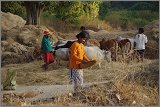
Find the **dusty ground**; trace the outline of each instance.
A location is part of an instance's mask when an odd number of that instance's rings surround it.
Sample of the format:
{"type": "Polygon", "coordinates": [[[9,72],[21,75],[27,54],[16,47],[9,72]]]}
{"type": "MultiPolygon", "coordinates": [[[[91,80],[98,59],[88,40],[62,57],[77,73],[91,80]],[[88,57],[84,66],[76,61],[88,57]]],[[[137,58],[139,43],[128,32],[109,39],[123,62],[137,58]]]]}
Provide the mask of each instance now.
{"type": "MultiPolygon", "coordinates": [[[[46,72],[45,70],[41,68],[41,66],[43,63],[43,61],[41,60],[39,61],[35,61],[30,63],[20,64],[12,64],[2,67],[2,82],[5,78],[5,72],[10,69],[15,69],[17,72],[17,84],[20,85],[54,85],[58,84],[59,85],[64,84],[68,84],[68,70],[64,63],[62,65],[52,64],[50,65],[48,70],[46,72]]],[[[113,80],[117,78],[122,77],[127,74],[137,72],[143,69],[149,69],[150,66],[147,66],[155,62],[155,60],[147,60],[146,58],[145,63],[135,63],[136,61],[128,63],[114,62],[110,63],[104,62],[102,64],[102,68],[98,68],[98,66],[96,65],[91,68],[85,69],[84,72],[84,78],[86,82],[93,82],[98,81],[113,80]]],[[[155,64],[154,66],[156,66],[155,64]]]]}
{"type": "MultiPolygon", "coordinates": [[[[86,91],[83,92],[85,96],[93,96],[98,98],[95,99],[99,99],[100,96],[105,98],[104,93],[106,93],[110,90],[114,90],[113,88],[113,84],[117,87],[120,92],[122,97],[129,99],[124,102],[117,104],[120,105],[156,105],[158,102],[158,89],[157,91],[158,85],[158,79],[159,65],[158,60],[153,60],[145,59],[144,63],[139,62],[135,61],[129,63],[115,62],[111,62],[110,64],[106,62],[103,62],[102,67],[103,68],[99,68],[96,65],[91,68],[85,69],[84,72],[84,79],[86,83],[98,82],[107,81],[113,81],[113,83],[111,84],[107,84],[101,88],[102,87],[95,88],[90,92],[89,90],[85,92],[86,91]],[[144,98],[140,97],[145,95],[146,96],[147,94],[147,100],[144,98]],[[94,96],[95,91],[97,95],[94,96]],[[132,95],[131,91],[135,93],[132,95]],[[121,83],[118,83],[122,81],[125,81],[121,83]],[[140,94],[137,93],[142,93],[140,94]]],[[[64,85],[68,84],[69,79],[67,74],[68,70],[64,63],[61,64],[63,65],[52,64],[50,65],[48,70],[46,71],[41,68],[43,61],[39,60],[41,61],[35,61],[30,63],[20,64],[12,64],[2,67],[2,81],[4,81],[5,77],[5,72],[10,69],[15,69],[17,72],[17,84],[20,85],[26,86],[45,85],[64,85]]],[[[92,100],[86,103],[81,104],[81,100],[72,101],[69,96],[69,103],[68,100],[58,100],[59,102],[50,101],[48,102],[44,101],[31,102],[27,103],[22,100],[20,104],[16,102],[16,105],[23,105],[27,104],[36,105],[77,105],[113,105],[112,103],[104,102],[102,98],[102,100],[96,100],[96,103],[92,102],[92,100]],[[31,103],[35,103],[36,104],[31,104],[31,103]]],[[[14,99],[13,95],[10,98],[14,99]]]]}
{"type": "MultiPolygon", "coordinates": [[[[121,96],[128,99],[127,103],[122,103],[122,105],[157,105],[158,103],[158,84],[159,76],[158,78],[159,70],[159,59],[152,60],[148,59],[145,59],[144,63],[138,62],[136,60],[129,63],[118,62],[114,62],[108,63],[104,61],[102,64],[102,68],[98,68],[98,66],[96,65],[90,68],[84,70],[84,81],[87,83],[98,82],[107,81],[111,81],[115,82],[114,85],[116,85],[121,92],[121,96]],[[148,100],[143,100],[142,96],[143,96],[147,95],[148,100]],[[140,95],[139,93],[145,94],[144,95],[140,96],[140,95]],[[120,82],[123,81],[122,83],[120,82]]],[[[28,86],[43,85],[64,85],[68,84],[69,81],[68,76],[68,69],[66,65],[67,62],[64,62],[60,65],[56,64],[52,64],[50,65],[48,70],[46,72],[45,70],[41,68],[43,62],[42,60],[38,60],[33,62],[20,64],[12,64],[6,65],[1,68],[1,71],[2,83],[5,79],[6,71],[16,69],[17,73],[16,81],[18,85],[28,86]]],[[[103,37],[110,38],[114,38],[118,35],[120,35],[124,37],[132,37],[136,32],[137,31],[132,31],[130,32],[126,32],[125,34],[122,32],[108,32],[108,34],[103,35],[103,32],[96,36],[92,35],[92,38],[95,38],[99,40],[103,38],[103,37]]],[[[56,103],[58,105],[97,105],[111,105],[113,104],[108,104],[108,102],[104,103],[102,98],[99,103],[94,104],[90,104],[90,102],[83,104],[80,102],[73,101],[56,103]]],[[[53,102],[45,103],[44,102],[40,104],[43,105],[53,105],[53,102]]],[[[98,90],[97,96],[101,94],[103,95],[105,91],[102,92],[98,90]]],[[[108,84],[104,86],[108,90],[111,86],[108,84]]],[[[96,93],[91,93],[90,92],[91,96],[95,94],[96,93]]],[[[84,94],[88,95],[88,92],[84,94]]],[[[71,37],[69,38],[73,38],[75,37],[71,37]]],[[[96,90],[95,88],[93,92],[96,90]]]]}

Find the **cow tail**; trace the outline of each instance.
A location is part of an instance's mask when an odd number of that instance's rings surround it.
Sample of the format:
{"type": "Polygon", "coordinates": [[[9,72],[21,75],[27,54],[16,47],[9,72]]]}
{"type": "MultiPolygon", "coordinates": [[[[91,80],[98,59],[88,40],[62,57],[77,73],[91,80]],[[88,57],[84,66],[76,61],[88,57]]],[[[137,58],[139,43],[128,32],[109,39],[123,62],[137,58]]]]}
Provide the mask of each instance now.
{"type": "Polygon", "coordinates": [[[55,55],[55,53],[58,48],[58,42],[57,42],[53,52],[54,57],[55,55]]]}
{"type": "Polygon", "coordinates": [[[55,58],[55,54],[56,50],[53,51],[53,55],[55,58]]]}
{"type": "Polygon", "coordinates": [[[115,61],[117,61],[117,57],[118,45],[117,41],[115,41],[115,61]]]}
{"type": "Polygon", "coordinates": [[[128,52],[129,54],[132,49],[132,46],[130,45],[132,45],[130,41],[126,43],[130,44],[129,45],[129,49],[128,52]]]}
{"type": "Polygon", "coordinates": [[[130,44],[130,50],[132,50],[132,46],[131,42],[129,42],[130,44]]]}
{"type": "Polygon", "coordinates": [[[129,44],[130,42],[130,47],[129,54],[130,60],[131,60],[135,59],[133,58],[134,56],[132,54],[132,45],[130,41],[129,44]]]}
{"type": "Polygon", "coordinates": [[[116,42],[116,62],[117,60],[118,55],[117,57],[118,52],[118,42],[116,42]]]}

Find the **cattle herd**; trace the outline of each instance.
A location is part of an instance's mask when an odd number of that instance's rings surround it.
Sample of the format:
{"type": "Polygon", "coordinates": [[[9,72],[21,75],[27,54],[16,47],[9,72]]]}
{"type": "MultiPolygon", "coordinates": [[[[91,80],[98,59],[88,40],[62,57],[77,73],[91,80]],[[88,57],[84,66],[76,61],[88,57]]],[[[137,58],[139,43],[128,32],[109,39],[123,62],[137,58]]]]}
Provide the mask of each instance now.
{"type": "MultiPolygon", "coordinates": [[[[103,59],[108,61],[108,62],[121,60],[122,61],[130,60],[130,61],[134,59],[135,55],[134,48],[133,48],[134,43],[134,39],[130,38],[123,38],[119,36],[115,39],[111,39],[107,40],[104,38],[100,41],[95,40],[97,39],[92,40],[94,39],[89,40],[93,42],[91,43],[88,44],[90,44],[89,46],[85,46],[86,55],[91,59],[99,60],[103,60],[103,59]],[[96,43],[98,42],[100,44],[92,44],[92,43],[96,43]],[[92,41],[96,41],[94,42],[92,41]]],[[[54,54],[56,58],[64,60],[69,60],[69,49],[75,40],[59,40],[56,44],[54,50],[54,54]]]]}
{"type": "Polygon", "coordinates": [[[105,40],[104,38],[99,42],[100,44],[100,49],[110,51],[111,53],[111,55],[112,61],[116,61],[118,60],[118,56],[122,56],[121,60],[122,59],[124,62],[127,58],[129,60],[133,60],[135,56],[134,45],[134,39],[130,38],[124,38],[120,37],[122,38],[117,37],[116,39],[105,40]]]}
{"type": "MultiPolygon", "coordinates": [[[[113,39],[106,40],[105,38],[99,41],[95,39],[90,39],[88,43],[89,45],[90,46],[85,46],[85,50],[86,54],[87,57],[92,60],[96,60],[98,63],[99,67],[101,67],[101,62],[105,60],[110,63],[112,61],[123,61],[123,62],[127,61],[131,61],[135,58],[137,53],[135,52],[133,46],[134,48],[134,39],[130,38],[123,38],[119,36],[117,38],[113,39]],[[90,42],[91,41],[93,42],[90,42]]],[[[69,57],[70,49],[71,46],[75,40],[59,40],[53,47],[53,54],[57,62],[59,62],[61,60],[65,61],[69,61],[69,57]]]]}

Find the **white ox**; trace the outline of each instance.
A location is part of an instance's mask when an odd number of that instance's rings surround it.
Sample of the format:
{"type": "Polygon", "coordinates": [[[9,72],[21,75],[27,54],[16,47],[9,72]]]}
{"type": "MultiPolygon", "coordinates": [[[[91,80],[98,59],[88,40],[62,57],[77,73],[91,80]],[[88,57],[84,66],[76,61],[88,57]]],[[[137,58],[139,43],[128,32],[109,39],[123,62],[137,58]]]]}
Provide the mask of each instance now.
{"type": "Polygon", "coordinates": [[[111,52],[110,51],[102,50],[98,47],[94,47],[96,46],[92,47],[85,47],[86,56],[91,60],[96,60],[98,62],[99,68],[101,68],[101,64],[103,60],[105,60],[109,62],[110,64],[111,60],[111,52]]]}
{"type": "MultiPolygon", "coordinates": [[[[106,61],[111,62],[111,52],[109,51],[102,50],[98,47],[92,46],[94,47],[89,47],[85,46],[85,48],[86,56],[91,60],[96,60],[97,61],[100,68],[101,68],[101,64],[103,60],[108,60],[106,61]]],[[[58,61],[62,60],[67,61],[69,61],[69,49],[67,48],[61,48],[57,50],[56,49],[55,56],[57,60],[58,61]]]]}
{"type": "Polygon", "coordinates": [[[55,57],[57,61],[59,60],[68,61],[69,61],[69,48],[60,48],[56,50],[55,53],[55,57]]]}

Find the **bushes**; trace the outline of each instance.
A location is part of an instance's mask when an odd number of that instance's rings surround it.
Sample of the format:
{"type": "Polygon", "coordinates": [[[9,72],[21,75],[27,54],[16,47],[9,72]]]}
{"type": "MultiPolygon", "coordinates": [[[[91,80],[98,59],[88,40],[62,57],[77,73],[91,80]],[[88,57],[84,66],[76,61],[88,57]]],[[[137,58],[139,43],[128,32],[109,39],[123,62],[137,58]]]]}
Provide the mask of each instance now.
{"type": "Polygon", "coordinates": [[[158,19],[158,17],[159,17],[157,12],[152,12],[148,10],[135,11],[131,11],[123,10],[121,11],[113,11],[108,15],[110,16],[107,16],[105,20],[110,23],[112,27],[117,29],[119,26],[123,29],[128,29],[137,28],[145,25],[154,20],[158,19]]]}
{"type": "Polygon", "coordinates": [[[132,10],[148,10],[148,9],[152,11],[157,11],[157,13],[159,9],[159,5],[158,0],[156,3],[155,1],[153,2],[149,1],[151,2],[146,2],[142,1],[144,2],[138,2],[130,7],[129,9],[132,10]]]}
{"type": "MultiPolygon", "coordinates": [[[[108,30],[112,28],[120,30],[132,30],[136,29],[136,31],[138,27],[142,27],[150,22],[159,18],[159,15],[157,11],[147,10],[126,10],[122,9],[124,10],[117,10],[119,11],[114,10],[110,10],[107,16],[104,16],[104,20],[101,20],[97,18],[99,17],[93,18],[92,18],[85,14],[82,14],[79,18],[79,23],[77,24],[69,22],[71,21],[71,19],[68,23],[68,21],[60,21],[62,22],[61,25],[57,24],[55,24],[57,30],[58,28],[59,30],[57,31],[61,31],[65,32],[69,30],[71,28],[78,30],[79,30],[79,26],[83,25],[86,26],[91,26],[96,27],[102,29],[108,30]],[[64,28],[64,24],[65,26],[66,28],[64,28]],[[68,26],[65,25],[67,24],[68,26]],[[59,28],[58,27],[59,25],[59,28]]],[[[43,20],[47,20],[50,19],[50,20],[49,24],[54,23],[52,22],[57,23],[54,21],[58,20],[62,20],[60,19],[56,19],[56,17],[51,16],[50,15],[46,10],[43,15],[43,20]]],[[[55,16],[55,14],[51,14],[53,15],[55,16]]],[[[71,16],[70,18],[72,18],[71,16]]],[[[75,19],[74,17],[73,19],[75,19]]]]}
{"type": "Polygon", "coordinates": [[[9,12],[17,15],[25,19],[26,19],[26,12],[25,7],[24,7],[22,2],[20,1],[2,1],[2,3],[1,7],[2,5],[1,10],[3,12],[9,12]]]}

